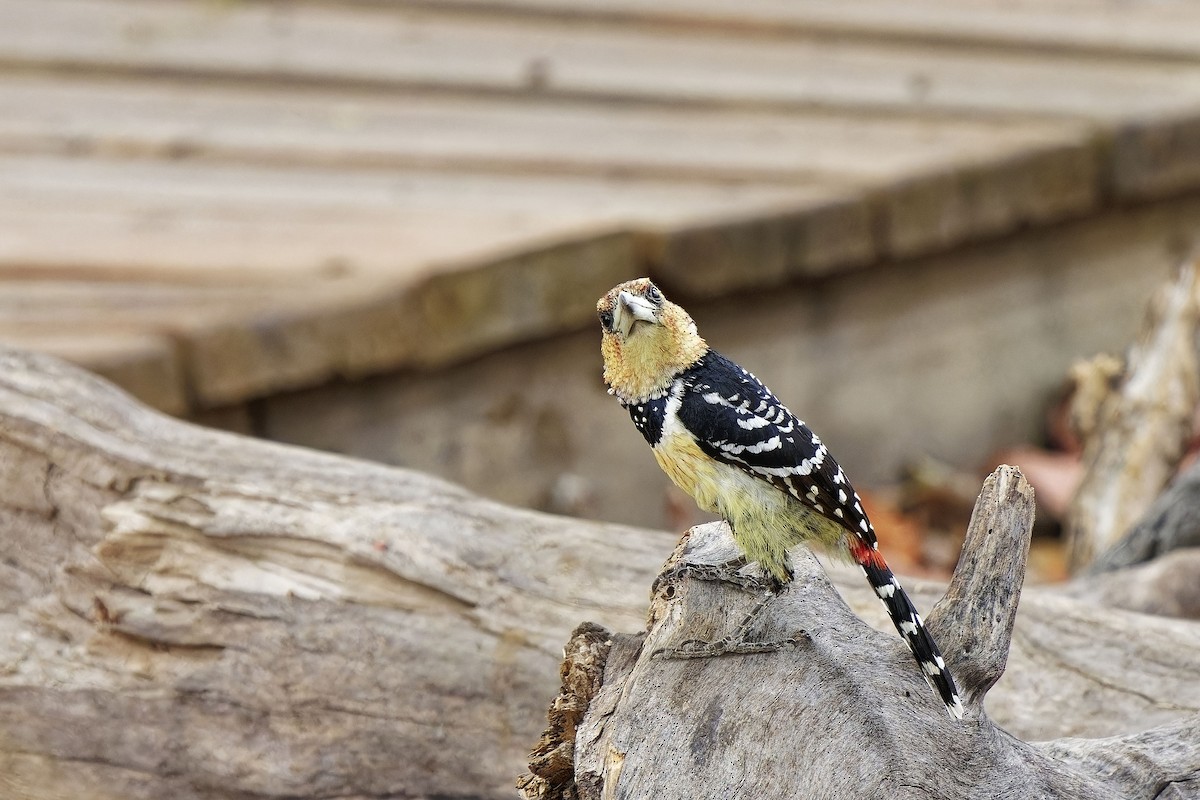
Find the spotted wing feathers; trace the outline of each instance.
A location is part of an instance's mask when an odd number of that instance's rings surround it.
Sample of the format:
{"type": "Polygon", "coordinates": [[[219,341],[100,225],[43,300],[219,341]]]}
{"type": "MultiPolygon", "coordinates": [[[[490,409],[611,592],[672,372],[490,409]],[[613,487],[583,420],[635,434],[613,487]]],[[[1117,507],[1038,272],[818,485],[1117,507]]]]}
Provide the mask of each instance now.
{"type": "Polygon", "coordinates": [[[685,397],[679,411],[680,420],[695,436],[701,449],[712,458],[737,467],[776,486],[820,514],[836,522],[873,547],[876,537],[858,496],[820,438],[790,411],[753,375],[711,350],[685,377],[685,397]]]}

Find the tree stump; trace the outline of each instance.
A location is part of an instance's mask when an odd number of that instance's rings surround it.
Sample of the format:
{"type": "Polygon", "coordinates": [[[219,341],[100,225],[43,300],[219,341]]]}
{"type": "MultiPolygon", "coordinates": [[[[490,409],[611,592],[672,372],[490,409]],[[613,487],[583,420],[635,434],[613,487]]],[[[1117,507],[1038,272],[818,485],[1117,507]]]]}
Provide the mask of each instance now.
{"type": "MultiPolygon", "coordinates": [[[[1021,588],[1034,510],[1032,491],[1016,469],[1001,466],[984,485],[954,579],[927,622],[958,681],[966,709],[964,721],[950,719],[923,680],[900,638],[870,628],[845,605],[818,563],[802,549],[795,553],[796,581],[767,605],[753,640],[797,642],[774,653],[669,661],[655,654],[689,639],[712,640],[724,637],[758,599],[733,585],[689,580],[663,586],[653,600],[649,630],[643,635],[603,635],[594,628],[581,629],[568,647],[564,675],[573,673],[582,654],[592,662],[603,656],[603,682],[580,695],[577,684],[565,684],[559,707],[574,706],[574,724],[550,726],[537,753],[558,752],[555,771],[538,774],[538,759],[519,784],[527,798],[592,800],[630,798],[970,798],[1161,798],[1166,785],[1180,790],[1200,779],[1200,716],[1194,714],[1156,729],[1099,743],[1062,740],[1038,746],[1021,741],[994,723],[983,706],[988,692],[1004,671],[1021,588]],[[572,770],[561,768],[573,744],[572,770]]],[[[713,524],[693,529],[675,553],[685,563],[720,564],[738,553],[726,526],[713,524]]],[[[1049,669],[1041,676],[1045,715],[1056,715],[1073,701],[1049,669]]],[[[1061,657],[1072,660],[1104,656],[1104,644],[1075,642],[1061,657]]],[[[1192,665],[1200,665],[1199,631],[1191,629],[1192,665]]],[[[1170,653],[1170,643],[1160,642],[1154,656],[1170,653]]],[[[1082,623],[1075,635],[1093,633],[1082,623]]],[[[600,674],[594,662],[587,674],[600,674]]]]}

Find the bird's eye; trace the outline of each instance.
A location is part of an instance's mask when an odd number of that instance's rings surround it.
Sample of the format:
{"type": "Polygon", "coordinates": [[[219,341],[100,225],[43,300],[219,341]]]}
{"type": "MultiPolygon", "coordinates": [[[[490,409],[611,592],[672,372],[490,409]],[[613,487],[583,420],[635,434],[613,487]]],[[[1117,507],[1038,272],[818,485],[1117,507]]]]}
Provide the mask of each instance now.
{"type": "Polygon", "coordinates": [[[656,304],[662,301],[663,297],[659,289],[655,285],[650,284],[646,291],[645,295],[647,299],[656,304]]]}
{"type": "Polygon", "coordinates": [[[604,329],[610,331],[612,330],[614,316],[611,310],[600,311],[598,316],[604,329]]]}

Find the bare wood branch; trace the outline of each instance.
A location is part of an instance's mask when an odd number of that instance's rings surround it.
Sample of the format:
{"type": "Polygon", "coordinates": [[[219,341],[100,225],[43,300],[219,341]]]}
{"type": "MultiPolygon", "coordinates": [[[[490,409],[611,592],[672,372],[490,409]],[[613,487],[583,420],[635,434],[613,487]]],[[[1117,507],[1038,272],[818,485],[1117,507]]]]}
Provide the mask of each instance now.
{"type": "Polygon", "coordinates": [[[1067,526],[1072,569],[1078,572],[1125,534],[1156,498],[1174,472],[1190,434],[1193,414],[1200,394],[1200,356],[1197,352],[1197,322],[1200,312],[1195,265],[1185,265],[1174,282],[1164,287],[1151,301],[1141,335],[1129,355],[1126,376],[1120,388],[1103,404],[1097,429],[1085,451],[1086,471],[1071,507],[1067,526]]]}
{"type": "Polygon", "coordinates": [[[1004,672],[1027,560],[1035,511],[1034,492],[1016,467],[1000,466],[984,482],[970,522],[958,566],[944,598],[935,607],[929,618],[930,629],[944,650],[966,704],[979,703],[1004,672]]]}

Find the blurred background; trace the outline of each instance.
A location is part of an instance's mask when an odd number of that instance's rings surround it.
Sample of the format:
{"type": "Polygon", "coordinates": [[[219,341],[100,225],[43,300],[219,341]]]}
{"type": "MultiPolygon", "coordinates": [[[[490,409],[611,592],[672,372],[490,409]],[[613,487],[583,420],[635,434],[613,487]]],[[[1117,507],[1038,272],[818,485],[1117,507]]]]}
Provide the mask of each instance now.
{"type": "MultiPolygon", "coordinates": [[[[647,274],[692,312],[709,342],[753,371],[821,434],[865,495],[897,571],[940,572],[951,566],[979,476],[997,460],[1049,459],[1046,523],[1079,458],[1062,426],[1064,382],[1075,360],[1128,346],[1149,294],[1195,246],[1200,215],[1200,8],[1189,2],[812,0],[327,0],[0,0],[0,341],[62,356],[107,376],[153,407],[209,425],[420,469],[510,504],[655,528],[681,529],[699,517],[660,473],[625,413],[602,389],[594,300],[616,282],[647,274]]],[[[1059,572],[1051,538],[1042,574],[1059,572]]]]}

